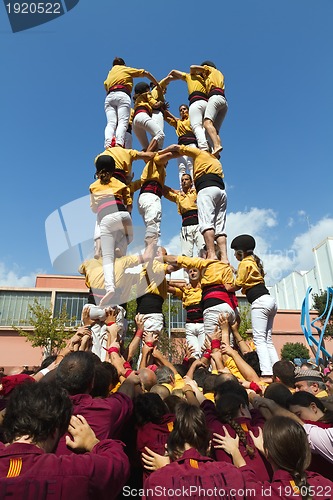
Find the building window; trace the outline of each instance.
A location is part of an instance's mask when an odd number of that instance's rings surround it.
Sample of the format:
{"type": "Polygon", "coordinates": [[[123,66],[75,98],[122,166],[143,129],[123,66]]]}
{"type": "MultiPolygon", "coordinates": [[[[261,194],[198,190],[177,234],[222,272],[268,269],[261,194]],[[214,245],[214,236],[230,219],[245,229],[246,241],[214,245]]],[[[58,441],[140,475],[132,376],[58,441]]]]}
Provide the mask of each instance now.
{"type": "Polygon", "coordinates": [[[29,305],[33,305],[34,301],[37,301],[42,307],[50,308],[51,304],[51,292],[16,291],[10,291],[0,291],[0,326],[29,326],[30,324],[31,313],[29,309],[29,305]]]}
{"type": "Polygon", "coordinates": [[[69,318],[75,317],[75,321],[70,326],[76,326],[80,325],[81,321],[81,315],[83,307],[87,302],[88,297],[88,293],[75,293],[57,292],[56,294],[54,310],[54,316],[58,317],[62,310],[65,309],[69,318]]]}
{"type": "MultiPolygon", "coordinates": [[[[186,317],[186,310],[183,308],[181,300],[175,297],[168,293],[167,303],[168,300],[168,306],[166,312],[166,316],[170,316],[170,329],[183,329],[185,325],[186,317]]],[[[169,322],[169,317],[165,317],[167,326],[169,322]]]]}

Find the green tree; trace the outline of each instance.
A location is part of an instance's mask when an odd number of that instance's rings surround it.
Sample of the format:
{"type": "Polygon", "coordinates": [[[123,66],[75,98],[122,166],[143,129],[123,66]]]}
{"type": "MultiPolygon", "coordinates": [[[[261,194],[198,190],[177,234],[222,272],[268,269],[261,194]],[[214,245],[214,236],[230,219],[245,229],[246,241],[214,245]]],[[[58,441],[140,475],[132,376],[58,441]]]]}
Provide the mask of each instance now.
{"type": "MultiPolygon", "coordinates": [[[[324,312],[326,307],[327,297],[327,291],[323,291],[321,290],[319,294],[313,294],[313,309],[317,310],[318,311],[318,315],[321,316],[324,312]]],[[[328,323],[326,327],[324,335],[327,337],[332,337],[333,335],[333,310],[330,316],[328,323]]],[[[325,320],[326,322],[327,315],[326,313],[321,320],[320,322],[323,327],[325,320]]]]}
{"type": "Polygon", "coordinates": [[[244,340],[248,340],[248,339],[253,336],[251,332],[248,331],[252,329],[251,314],[251,309],[249,305],[240,305],[239,307],[241,322],[240,321],[239,332],[240,334],[244,340]]]}
{"type": "Polygon", "coordinates": [[[19,332],[20,335],[25,336],[27,341],[31,342],[33,347],[40,347],[44,348],[44,355],[56,354],[58,351],[66,345],[66,340],[72,336],[75,330],[71,325],[72,325],[76,318],[75,317],[69,318],[66,310],[66,306],[64,305],[61,312],[58,317],[53,317],[51,307],[49,308],[42,306],[36,299],[33,304],[29,305],[29,311],[31,314],[31,319],[25,322],[34,328],[31,332],[14,326],[14,329],[19,332]]]}
{"type": "Polygon", "coordinates": [[[305,345],[299,342],[294,343],[288,342],[284,344],[281,350],[281,358],[287,360],[291,361],[293,362],[295,358],[309,359],[309,351],[305,345]]]}

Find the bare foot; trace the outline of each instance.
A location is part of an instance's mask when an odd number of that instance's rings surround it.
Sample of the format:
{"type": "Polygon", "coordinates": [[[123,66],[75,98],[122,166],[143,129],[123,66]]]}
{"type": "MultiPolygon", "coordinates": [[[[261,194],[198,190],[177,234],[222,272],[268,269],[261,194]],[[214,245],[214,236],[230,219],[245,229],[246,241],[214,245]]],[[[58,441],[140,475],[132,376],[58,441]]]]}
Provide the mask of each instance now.
{"type": "Polygon", "coordinates": [[[223,148],[221,145],[219,146],[212,151],[212,155],[217,156],[215,157],[219,156],[219,154],[223,149],[223,148]]]}

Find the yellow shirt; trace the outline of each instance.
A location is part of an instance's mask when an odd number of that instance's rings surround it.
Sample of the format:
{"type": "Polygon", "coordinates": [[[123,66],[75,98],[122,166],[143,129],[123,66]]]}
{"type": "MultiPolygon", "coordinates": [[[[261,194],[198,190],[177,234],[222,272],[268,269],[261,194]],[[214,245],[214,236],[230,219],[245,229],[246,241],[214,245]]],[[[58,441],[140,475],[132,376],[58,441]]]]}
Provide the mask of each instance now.
{"type": "Polygon", "coordinates": [[[188,284],[182,289],[175,287],[175,296],[182,300],[182,304],[184,308],[185,308],[191,305],[198,304],[200,303],[202,296],[202,291],[200,285],[199,286],[195,288],[188,284]]]}
{"type": "Polygon", "coordinates": [[[205,82],[202,76],[198,74],[196,74],[184,73],[186,72],[182,73],[182,79],[186,81],[188,89],[188,93],[189,95],[194,92],[200,92],[204,94],[206,94],[206,89],[205,82]]]}
{"type": "Polygon", "coordinates": [[[163,263],[162,263],[155,259],[152,263],[145,264],[140,274],[140,280],[137,289],[137,296],[139,297],[148,293],[157,295],[161,297],[165,300],[167,296],[167,283],[165,277],[166,273],[167,275],[168,265],[163,263]]]}
{"type": "Polygon", "coordinates": [[[109,89],[115,85],[123,85],[129,88],[131,92],[133,85],[133,78],[143,76],[146,70],[142,69],[137,69],[129,67],[122,65],[115,65],[109,72],[107,77],[104,83],[104,87],[108,93],[109,89]]]}
{"type": "Polygon", "coordinates": [[[148,114],[152,114],[153,107],[157,104],[157,100],[152,97],[151,92],[144,92],[146,93],[139,94],[136,99],[134,105],[134,113],[140,107],[145,107],[147,110],[148,114]]]}
{"type": "Polygon", "coordinates": [[[238,368],[233,358],[232,357],[228,357],[226,361],[224,361],[224,364],[235,377],[241,380],[245,380],[245,379],[238,369],[238,368]]]}
{"type": "Polygon", "coordinates": [[[127,175],[131,174],[132,166],[132,162],[137,159],[138,151],[131,149],[125,149],[121,147],[117,146],[112,148],[108,148],[103,152],[97,156],[94,161],[95,163],[100,156],[105,155],[111,156],[115,161],[115,168],[120,170],[124,170],[127,175]]]}
{"type": "Polygon", "coordinates": [[[172,391],[177,389],[181,389],[184,387],[185,383],[185,382],[181,376],[181,375],[177,373],[177,374],[174,375],[175,382],[174,385],[169,384],[167,383],[163,383],[161,384],[169,389],[170,393],[172,393],[172,391]]]}
{"type": "Polygon", "coordinates": [[[230,266],[229,265],[217,260],[197,258],[195,257],[177,256],[177,263],[181,266],[187,268],[196,268],[202,271],[201,276],[201,286],[203,287],[208,285],[219,284],[233,284],[233,274],[230,266]]]}
{"type": "Polygon", "coordinates": [[[177,193],[173,192],[168,186],[165,186],[163,194],[168,200],[173,202],[177,204],[178,213],[181,215],[185,213],[190,210],[197,210],[197,193],[195,189],[189,189],[186,194],[182,191],[177,193]]]}
{"type": "Polygon", "coordinates": [[[254,258],[250,255],[242,259],[238,267],[237,274],[234,280],[234,284],[237,286],[242,287],[242,293],[246,295],[246,291],[256,285],[260,284],[264,284],[264,279],[259,270],[254,258]]]}
{"type": "MultiPolygon", "coordinates": [[[[97,259],[90,259],[83,262],[78,270],[79,273],[85,276],[85,283],[87,287],[103,289],[105,285],[104,282],[104,275],[102,258],[97,259]]],[[[133,284],[130,278],[134,275],[125,274],[126,269],[138,265],[140,262],[140,257],[136,255],[132,255],[116,258],[114,264],[115,283],[117,288],[123,288],[129,282],[133,284]]]]}
{"type": "Polygon", "coordinates": [[[141,185],[149,181],[157,181],[163,188],[164,184],[166,175],[165,162],[160,162],[158,153],[155,157],[147,162],[142,172],[141,177],[141,185]]]}
{"type": "Polygon", "coordinates": [[[328,395],[327,391],[325,390],[324,390],[320,391],[320,392],[316,394],[316,397],[320,398],[327,397],[328,395]]]}
{"type": "Polygon", "coordinates": [[[181,155],[190,156],[193,160],[193,168],[194,182],[203,175],[208,173],[215,174],[223,178],[224,176],[221,162],[214,156],[207,151],[201,150],[195,147],[191,147],[180,145],[179,150],[181,155]]]}
{"type": "Polygon", "coordinates": [[[214,394],[213,392],[208,392],[210,393],[206,393],[205,392],[204,397],[210,401],[213,401],[211,402],[215,403],[215,399],[214,394]]]}
{"type": "Polygon", "coordinates": [[[165,119],[168,124],[172,126],[176,129],[176,133],[178,137],[182,136],[190,132],[193,133],[193,130],[190,124],[190,122],[189,118],[188,118],[184,120],[174,118],[166,115],[165,119]]]}
{"type": "Polygon", "coordinates": [[[111,178],[110,182],[107,185],[101,184],[99,179],[90,185],[90,206],[93,212],[96,213],[99,205],[112,200],[115,198],[121,199],[125,206],[132,206],[132,198],[130,194],[130,188],[115,178],[111,178]]]}
{"type": "Polygon", "coordinates": [[[203,66],[206,72],[206,81],[205,79],[207,93],[208,93],[215,88],[219,88],[223,90],[225,89],[224,78],[223,74],[218,70],[217,69],[210,66],[205,65],[203,66]]]}
{"type": "Polygon", "coordinates": [[[78,270],[79,273],[85,276],[85,283],[88,289],[89,288],[104,289],[104,275],[102,263],[102,258],[98,259],[90,259],[83,262],[80,266],[78,270]]]}
{"type": "Polygon", "coordinates": [[[155,86],[151,91],[151,93],[152,97],[158,101],[160,101],[164,102],[164,95],[167,87],[165,83],[166,79],[164,79],[159,82],[160,87],[159,88],[155,86]]]}

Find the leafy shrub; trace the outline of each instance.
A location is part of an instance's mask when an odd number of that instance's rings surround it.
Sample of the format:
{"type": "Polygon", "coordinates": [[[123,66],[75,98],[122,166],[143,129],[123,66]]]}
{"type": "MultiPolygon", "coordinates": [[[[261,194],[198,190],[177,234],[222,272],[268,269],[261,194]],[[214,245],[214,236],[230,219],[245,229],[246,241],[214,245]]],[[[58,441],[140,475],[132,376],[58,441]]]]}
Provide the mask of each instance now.
{"type": "Polygon", "coordinates": [[[281,358],[287,360],[292,361],[296,358],[307,359],[309,359],[309,351],[305,345],[299,342],[294,343],[288,342],[282,347],[281,352],[281,358]]]}

